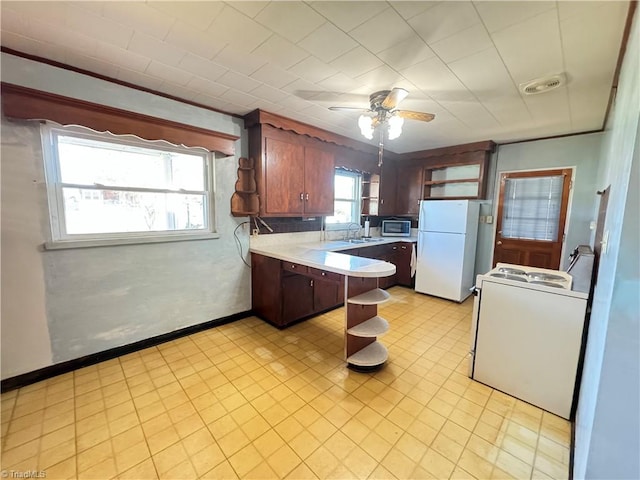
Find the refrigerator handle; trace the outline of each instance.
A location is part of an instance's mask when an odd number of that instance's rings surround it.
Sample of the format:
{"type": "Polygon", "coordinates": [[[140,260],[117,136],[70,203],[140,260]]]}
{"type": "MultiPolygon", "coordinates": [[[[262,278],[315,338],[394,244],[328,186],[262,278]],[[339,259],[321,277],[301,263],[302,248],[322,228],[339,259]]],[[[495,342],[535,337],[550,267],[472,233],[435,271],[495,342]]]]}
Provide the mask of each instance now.
{"type": "Polygon", "coordinates": [[[474,285],[469,289],[471,292],[473,296],[478,296],[481,290],[480,288],[474,285]]]}

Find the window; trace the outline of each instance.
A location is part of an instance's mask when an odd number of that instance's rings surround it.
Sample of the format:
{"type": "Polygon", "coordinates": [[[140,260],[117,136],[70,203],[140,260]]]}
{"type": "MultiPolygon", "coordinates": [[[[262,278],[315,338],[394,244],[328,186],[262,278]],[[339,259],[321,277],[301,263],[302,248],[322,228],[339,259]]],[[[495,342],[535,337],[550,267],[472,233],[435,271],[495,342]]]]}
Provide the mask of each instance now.
{"type": "Polygon", "coordinates": [[[352,172],[341,170],[337,170],[335,174],[334,184],[335,186],[334,215],[326,218],[326,224],[339,224],[360,223],[360,206],[361,196],[360,189],[361,179],[359,174],[352,172]]]}
{"type": "Polygon", "coordinates": [[[203,149],[179,147],[161,141],[150,142],[131,136],[117,136],[107,133],[97,133],[84,128],[44,126],[42,130],[53,242],[66,242],[77,240],[130,240],[147,240],[163,238],[183,239],[212,233],[210,153],[203,149]]]}
{"type": "Polygon", "coordinates": [[[505,178],[503,201],[503,214],[501,226],[501,237],[508,238],[553,241],[557,241],[563,194],[564,175],[521,178],[505,178]]]}

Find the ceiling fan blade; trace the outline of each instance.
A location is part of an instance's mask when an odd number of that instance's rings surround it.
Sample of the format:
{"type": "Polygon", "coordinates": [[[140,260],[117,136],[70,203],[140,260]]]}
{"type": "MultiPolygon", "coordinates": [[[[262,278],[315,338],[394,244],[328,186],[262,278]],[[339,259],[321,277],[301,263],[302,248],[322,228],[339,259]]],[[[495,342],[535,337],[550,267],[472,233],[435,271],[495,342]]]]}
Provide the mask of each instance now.
{"type": "Polygon", "coordinates": [[[360,107],[349,107],[331,106],[333,107],[329,107],[328,106],[329,110],[336,111],[351,111],[366,112],[370,111],[369,109],[365,109],[360,107]]]}
{"type": "Polygon", "coordinates": [[[396,108],[397,106],[409,93],[408,91],[402,88],[393,88],[383,101],[381,105],[384,109],[390,110],[396,108]]]}
{"type": "Polygon", "coordinates": [[[434,119],[435,115],[430,113],[410,111],[406,110],[397,110],[393,113],[398,116],[406,119],[423,121],[428,122],[434,119]]]}

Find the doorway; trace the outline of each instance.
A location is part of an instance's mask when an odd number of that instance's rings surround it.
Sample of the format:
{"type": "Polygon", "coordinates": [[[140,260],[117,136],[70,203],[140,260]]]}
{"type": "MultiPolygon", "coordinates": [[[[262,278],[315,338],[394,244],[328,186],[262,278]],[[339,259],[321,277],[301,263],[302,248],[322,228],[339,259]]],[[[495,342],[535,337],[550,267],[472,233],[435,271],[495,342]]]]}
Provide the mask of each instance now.
{"type": "Polygon", "coordinates": [[[572,168],[521,172],[501,172],[493,261],[495,266],[497,262],[559,270],[560,264],[572,176],[572,168]]]}

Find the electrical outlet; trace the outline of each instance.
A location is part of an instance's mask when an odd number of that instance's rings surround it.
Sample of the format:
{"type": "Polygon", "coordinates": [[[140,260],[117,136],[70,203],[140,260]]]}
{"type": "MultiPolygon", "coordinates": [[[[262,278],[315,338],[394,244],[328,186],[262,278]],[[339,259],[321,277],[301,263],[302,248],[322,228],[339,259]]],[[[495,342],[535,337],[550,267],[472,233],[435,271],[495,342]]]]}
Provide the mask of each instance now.
{"type": "Polygon", "coordinates": [[[486,216],[482,215],[479,218],[479,222],[482,223],[486,223],[486,216]]]}
{"type": "Polygon", "coordinates": [[[486,220],[485,218],[487,224],[489,224],[493,223],[493,216],[486,216],[486,220]]]}

